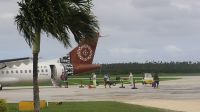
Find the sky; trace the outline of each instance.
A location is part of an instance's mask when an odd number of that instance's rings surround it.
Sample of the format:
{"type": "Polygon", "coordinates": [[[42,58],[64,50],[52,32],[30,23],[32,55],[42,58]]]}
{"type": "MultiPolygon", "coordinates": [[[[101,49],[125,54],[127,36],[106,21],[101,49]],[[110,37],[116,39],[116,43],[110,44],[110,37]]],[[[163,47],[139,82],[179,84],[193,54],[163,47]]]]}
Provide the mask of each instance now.
{"type": "MultiPolygon", "coordinates": [[[[96,16],[99,22],[100,28],[100,33],[103,37],[99,39],[94,60],[94,63],[113,63],[157,61],[163,61],[167,62],[174,61],[191,61],[195,62],[200,60],[200,1],[198,0],[94,0],[93,12],[96,16]]],[[[32,51],[26,43],[22,35],[20,35],[14,22],[14,18],[18,12],[17,0],[0,0],[0,60],[13,58],[26,57],[32,57],[32,51]]],[[[40,57],[44,59],[50,59],[60,57],[66,54],[77,45],[72,37],[71,41],[72,45],[72,48],[64,48],[56,39],[47,38],[44,34],[43,37],[41,47],[40,57]]]]}

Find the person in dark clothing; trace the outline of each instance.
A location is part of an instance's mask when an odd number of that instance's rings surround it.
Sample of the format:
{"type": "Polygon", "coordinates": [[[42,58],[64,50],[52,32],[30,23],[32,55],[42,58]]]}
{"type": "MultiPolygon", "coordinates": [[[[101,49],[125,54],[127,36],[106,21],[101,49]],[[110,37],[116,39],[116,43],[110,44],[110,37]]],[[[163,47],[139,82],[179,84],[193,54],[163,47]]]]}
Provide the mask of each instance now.
{"type": "Polygon", "coordinates": [[[159,77],[157,73],[155,73],[153,77],[154,83],[154,87],[153,85],[154,89],[156,86],[158,89],[159,83],[159,77]]]}
{"type": "Polygon", "coordinates": [[[106,89],[106,85],[109,85],[109,88],[111,88],[110,78],[108,74],[105,74],[104,77],[104,85],[106,89]]]}

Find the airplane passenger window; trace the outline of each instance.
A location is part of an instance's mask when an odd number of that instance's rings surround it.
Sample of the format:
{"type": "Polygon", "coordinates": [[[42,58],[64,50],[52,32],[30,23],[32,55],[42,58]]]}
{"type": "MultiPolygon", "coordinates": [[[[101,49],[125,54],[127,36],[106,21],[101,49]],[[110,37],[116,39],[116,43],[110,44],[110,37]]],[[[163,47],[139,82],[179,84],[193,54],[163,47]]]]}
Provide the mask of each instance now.
{"type": "Polygon", "coordinates": [[[48,72],[47,68],[45,71],[48,72]]]}
{"type": "Polygon", "coordinates": [[[25,70],[25,73],[27,73],[27,70],[25,70]]]}
{"type": "Polygon", "coordinates": [[[23,70],[20,70],[20,73],[23,73],[23,70]]]}
{"type": "Polygon", "coordinates": [[[18,73],[18,70],[16,70],[16,73],[18,73]]]}
{"type": "Polygon", "coordinates": [[[2,74],[4,74],[4,71],[1,71],[2,74]]]}
{"type": "Polygon", "coordinates": [[[41,71],[42,72],[44,72],[43,68],[41,71]]]}
{"type": "Polygon", "coordinates": [[[29,73],[31,73],[31,70],[29,70],[29,73]]]}
{"type": "Polygon", "coordinates": [[[10,72],[13,74],[13,71],[10,72]]]}
{"type": "Polygon", "coordinates": [[[9,71],[6,71],[6,74],[9,74],[9,71]]]}

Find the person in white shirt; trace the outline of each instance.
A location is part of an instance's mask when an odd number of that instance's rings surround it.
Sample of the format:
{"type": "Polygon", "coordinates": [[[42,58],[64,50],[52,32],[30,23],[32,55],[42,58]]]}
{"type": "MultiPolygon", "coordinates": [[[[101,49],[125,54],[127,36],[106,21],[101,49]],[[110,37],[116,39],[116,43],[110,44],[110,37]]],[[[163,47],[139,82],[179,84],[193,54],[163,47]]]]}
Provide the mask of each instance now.
{"type": "Polygon", "coordinates": [[[131,84],[132,87],[133,85],[133,75],[130,71],[129,76],[129,80],[131,84]]]}
{"type": "Polygon", "coordinates": [[[93,86],[95,89],[96,87],[96,74],[94,73],[92,73],[93,86]]]}

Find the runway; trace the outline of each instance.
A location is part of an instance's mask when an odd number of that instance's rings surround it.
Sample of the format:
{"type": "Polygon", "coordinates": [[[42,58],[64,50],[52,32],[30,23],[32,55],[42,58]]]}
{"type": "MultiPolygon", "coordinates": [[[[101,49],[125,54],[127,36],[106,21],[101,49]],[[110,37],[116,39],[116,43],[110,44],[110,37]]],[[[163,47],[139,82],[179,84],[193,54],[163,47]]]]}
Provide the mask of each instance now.
{"type": "MultiPolygon", "coordinates": [[[[105,88],[101,85],[96,88],[90,88],[86,87],[84,88],[80,88],[77,86],[69,86],[69,88],[64,88],[44,87],[40,87],[40,99],[50,101],[48,102],[54,101],[58,102],[59,101],[116,101],[134,104],[144,105],[149,106],[162,108],[181,111],[192,112],[200,112],[200,76],[178,76],[183,79],[167,81],[161,81],[159,89],[154,89],[149,85],[136,84],[137,89],[131,89],[131,85],[125,85],[125,88],[119,88],[121,85],[112,86],[112,88],[105,88]]],[[[0,98],[6,99],[7,102],[14,103],[25,100],[32,101],[32,90],[29,86],[28,88],[5,87],[3,91],[0,92],[0,98]]]]}

